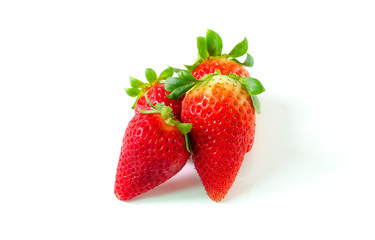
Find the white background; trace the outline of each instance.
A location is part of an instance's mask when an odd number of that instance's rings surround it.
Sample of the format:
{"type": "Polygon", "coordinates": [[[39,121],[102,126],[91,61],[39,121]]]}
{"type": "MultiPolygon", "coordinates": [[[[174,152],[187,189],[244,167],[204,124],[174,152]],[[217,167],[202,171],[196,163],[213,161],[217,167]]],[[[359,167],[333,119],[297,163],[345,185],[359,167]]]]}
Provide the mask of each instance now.
{"type": "Polygon", "coordinates": [[[211,1],[68,1],[15,1],[0,2],[0,239],[239,239],[375,239],[374,154],[374,102],[375,63],[374,8],[369,1],[211,1]],[[222,35],[225,53],[246,36],[249,41],[249,51],[255,59],[255,66],[249,70],[251,75],[261,80],[267,91],[259,97],[264,111],[258,116],[255,144],[251,153],[247,155],[235,183],[223,202],[216,203],[208,199],[190,160],[181,173],[161,186],[129,202],[118,201],[113,193],[115,173],[124,130],[133,113],[130,107],[134,100],[125,95],[124,88],[129,87],[128,76],[144,79],[144,69],[152,66],[159,74],[168,64],[177,67],[193,63],[197,55],[196,36],[204,36],[208,27],[222,35]]]}

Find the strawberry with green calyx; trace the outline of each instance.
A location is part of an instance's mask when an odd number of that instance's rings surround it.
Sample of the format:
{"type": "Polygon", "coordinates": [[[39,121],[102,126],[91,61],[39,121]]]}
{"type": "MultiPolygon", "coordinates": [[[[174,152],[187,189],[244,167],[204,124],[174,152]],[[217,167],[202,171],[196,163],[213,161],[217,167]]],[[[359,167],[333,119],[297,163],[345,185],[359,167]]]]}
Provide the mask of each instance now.
{"type": "Polygon", "coordinates": [[[187,138],[186,134],[190,131],[192,125],[188,123],[181,123],[173,116],[171,108],[161,103],[151,106],[153,110],[141,110],[132,118],[127,127],[124,137],[117,169],[114,191],[117,198],[124,201],[129,200],[158,186],[172,177],[180,171],[186,163],[190,155],[188,151],[190,151],[189,144],[186,144],[187,138]]]}
{"type": "MultiPolygon", "coordinates": [[[[204,82],[214,74],[220,73],[220,70],[217,70],[213,73],[208,73],[202,78],[198,80],[193,75],[186,71],[182,71],[178,72],[178,78],[169,78],[167,86],[165,86],[167,91],[173,91],[169,96],[170,99],[177,99],[185,93],[190,88],[195,85],[194,82],[204,82]],[[179,85],[175,88],[170,85],[176,83],[179,85]]],[[[252,88],[257,85],[262,86],[258,79],[248,77],[244,77],[229,73],[233,78],[241,82],[242,85],[249,90],[249,94],[251,95],[252,102],[256,112],[259,114],[260,112],[260,104],[259,100],[256,96],[257,92],[252,92],[252,88]]],[[[252,139],[251,137],[248,143],[246,152],[250,151],[252,147],[252,139]]],[[[252,136],[254,134],[248,133],[252,136]]],[[[263,87],[259,89],[264,89],[263,87]]]]}
{"type": "Polygon", "coordinates": [[[192,127],[192,123],[182,123],[178,120],[176,118],[172,111],[173,111],[171,107],[167,106],[163,103],[158,103],[154,105],[150,102],[146,93],[145,98],[146,102],[148,103],[151,108],[152,106],[152,110],[139,110],[140,113],[147,114],[159,113],[164,120],[165,118],[165,123],[166,123],[171,126],[177,126],[177,127],[181,132],[184,136],[186,147],[186,149],[190,154],[191,152],[189,140],[187,135],[190,131],[192,127]]]}
{"type": "MultiPolygon", "coordinates": [[[[166,96],[173,100],[178,100],[182,96],[188,91],[197,86],[203,86],[211,80],[213,76],[218,75],[224,75],[219,71],[221,70],[217,70],[213,73],[207,74],[201,79],[197,79],[191,74],[187,71],[178,71],[178,77],[171,77],[166,80],[164,84],[165,89],[171,93],[166,96]]],[[[252,99],[255,110],[258,114],[261,112],[260,108],[260,104],[259,99],[255,96],[265,91],[263,86],[260,81],[254,78],[248,77],[242,77],[238,75],[234,74],[227,74],[227,76],[240,82],[246,90],[252,99]]]]}
{"type": "Polygon", "coordinates": [[[259,81],[253,78],[237,76],[233,74],[221,75],[219,71],[208,74],[199,80],[195,78],[187,71],[178,72],[178,77],[168,78],[165,83],[165,89],[172,93],[167,96],[173,99],[177,99],[185,94],[182,104],[182,108],[181,117],[182,121],[192,123],[192,128],[189,134],[191,142],[194,164],[209,197],[215,201],[219,201],[223,199],[234,182],[249,145],[251,149],[253,143],[255,130],[255,111],[259,113],[260,109],[259,101],[256,95],[262,93],[265,89],[259,81]]]}
{"type": "Polygon", "coordinates": [[[199,57],[198,58],[193,65],[184,65],[188,70],[195,78],[199,79],[206,75],[206,74],[213,73],[218,69],[224,75],[231,73],[246,77],[250,76],[248,72],[243,66],[252,67],[254,64],[254,60],[251,55],[247,53],[248,49],[248,42],[246,38],[235,46],[230,52],[229,54],[222,54],[223,43],[221,38],[219,34],[211,30],[207,30],[206,37],[198,37],[197,40],[198,53],[199,57]],[[242,56],[246,54],[246,58],[244,62],[237,61],[237,58],[242,56]]]}
{"type": "Polygon", "coordinates": [[[163,103],[167,106],[170,106],[177,118],[180,118],[181,104],[182,99],[178,100],[171,100],[165,96],[170,92],[166,92],[163,84],[164,80],[174,75],[174,69],[171,67],[167,67],[158,77],[153,69],[149,68],[148,67],[145,71],[146,78],[149,83],[145,83],[139,80],[129,76],[131,88],[126,88],[125,90],[128,95],[132,97],[136,97],[136,100],[132,108],[136,110],[137,114],[140,109],[146,110],[147,109],[151,109],[150,105],[146,101],[144,95],[147,92],[150,102],[154,104],[159,103],[163,103]]]}

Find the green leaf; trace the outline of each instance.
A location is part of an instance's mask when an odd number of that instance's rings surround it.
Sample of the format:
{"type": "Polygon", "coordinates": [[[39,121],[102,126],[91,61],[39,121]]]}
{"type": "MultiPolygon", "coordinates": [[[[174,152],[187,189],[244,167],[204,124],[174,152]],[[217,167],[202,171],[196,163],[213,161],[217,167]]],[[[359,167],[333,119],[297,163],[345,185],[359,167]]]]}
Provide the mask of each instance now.
{"type": "Polygon", "coordinates": [[[192,83],[191,82],[182,80],[181,79],[176,77],[171,77],[173,78],[169,78],[165,81],[164,86],[165,90],[169,92],[173,92],[176,88],[192,83]]]}
{"type": "Polygon", "coordinates": [[[171,78],[167,78],[164,84],[164,86],[165,90],[171,92],[178,87],[182,85],[185,85],[185,83],[180,82],[180,79],[176,77],[169,77],[171,78]]]}
{"type": "Polygon", "coordinates": [[[176,68],[169,66],[170,67],[174,69],[172,70],[176,73],[180,72],[178,71],[183,71],[183,69],[176,68]]]}
{"type": "Polygon", "coordinates": [[[253,67],[254,63],[254,59],[253,58],[251,55],[247,53],[247,56],[244,62],[242,63],[240,62],[236,59],[232,59],[230,60],[234,61],[239,64],[245,66],[249,67],[253,67]]]}
{"type": "Polygon", "coordinates": [[[206,35],[206,37],[207,49],[211,57],[212,56],[220,56],[222,51],[223,45],[222,39],[221,38],[219,34],[213,31],[208,29],[206,35]]]}
{"type": "Polygon", "coordinates": [[[243,61],[245,62],[241,64],[244,66],[253,67],[254,63],[254,61],[253,57],[249,54],[247,52],[247,56],[245,61],[243,61]]]}
{"type": "Polygon", "coordinates": [[[150,106],[152,107],[160,111],[161,111],[162,108],[165,107],[164,103],[156,103],[155,106],[150,106]]]}
{"type": "Polygon", "coordinates": [[[135,97],[139,94],[140,90],[136,88],[125,88],[125,90],[128,96],[129,95],[131,97],[135,97]]]}
{"type": "Polygon", "coordinates": [[[142,93],[139,93],[137,96],[137,97],[134,103],[131,108],[134,109],[135,109],[136,104],[140,97],[141,98],[142,97],[142,93]]]}
{"type": "Polygon", "coordinates": [[[181,123],[177,124],[178,129],[182,132],[181,133],[185,134],[189,133],[192,127],[192,124],[190,123],[181,123]]]}
{"type": "Polygon", "coordinates": [[[195,63],[192,65],[184,65],[188,71],[189,73],[190,71],[190,73],[194,71],[194,69],[199,65],[195,63]]]}
{"type": "Polygon", "coordinates": [[[188,71],[189,73],[193,72],[196,67],[201,63],[202,59],[199,58],[193,65],[184,65],[188,71]]]}
{"type": "Polygon", "coordinates": [[[193,152],[191,150],[191,143],[187,134],[184,134],[185,142],[186,149],[188,152],[189,153],[193,152]]]}
{"type": "Polygon", "coordinates": [[[145,98],[145,99],[149,106],[155,109],[157,107],[153,105],[149,100],[147,94],[147,93],[146,91],[145,98]]]}
{"type": "Polygon", "coordinates": [[[164,119],[168,118],[170,113],[172,112],[172,111],[171,107],[167,106],[163,106],[165,107],[162,107],[160,113],[161,113],[161,117],[164,119]]]}
{"type": "Polygon", "coordinates": [[[151,83],[154,82],[157,78],[157,76],[154,70],[150,68],[148,68],[145,71],[145,75],[147,80],[149,80],[147,81],[151,83]]]}
{"type": "Polygon", "coordinates": [[[141,81],[130,76],[129,75],[130,85],[134,88],[141,88],[146,84],[141,81]]]}
{"type": "Polygon", "coordinates": [[[200,82],[200,80],[198,80],[193,76],[192,75],[192,74],[187,71],[180,71],[179,73],[178,71],[178,76],[181,80],[185,81],[194,82],[200,82]]]}
{"type": "Polygon", "coordinates": [[[165,121],[168,125],[173,126],[174,126],[179,123],[178,121],[171,118],[169,118],[165,121]]]}
{"type": "Polygon", "coordinates": [[[158,113],[161,111],[154,109],[150,110],[140,110],[138,111],[144,114],[149,114],[158,113]]]}
{"type": "Polygon", "coordinates": [[[261,109],[260,102],[258,97],[254,95],[251,95],[252,102],[255,110],[257,114],[260,114],[261,113],[261,109]]]}
{"type": "Polygon", "coordinates": [[[159,76],[158,79],[160,80],[164,80],[168,78],[173,76],[174,72],[174,68],[170,67],[169,67],[163,71],[159,76]]]}
{"type": "Polygon", "coordinates": [[[175,89],[170,93],[172,94],[167,95],[167,97],[173,100],[176,100],[183,96],[186,92],[192,88],[196,83],[190,83],[186,85],[184,85],[175,89]]]}
{"type": "Polygon", "coordinates": [[[256,78],[244,77],[241,82],[246,89],[250,96],[251,95],[257,95],[265,91],[265,89],[259,80],[255,79],[256,78]]]}
{"type": "Polygon", "coordinates": [[[203,37],[198,37],[197,40],[198,53],[200,57],[200,58],[205,59],[209,57],[209,52],[208,54],[206,39],[203,37]]]}
{"type": "Polygon", "coordinates": [[[248,49],[248,42],[245,36],[244,40],[239,43],[233,48],[229,54],[229,57],[234,58],[236,58],[242,56],[247,53],[248,49]]]}

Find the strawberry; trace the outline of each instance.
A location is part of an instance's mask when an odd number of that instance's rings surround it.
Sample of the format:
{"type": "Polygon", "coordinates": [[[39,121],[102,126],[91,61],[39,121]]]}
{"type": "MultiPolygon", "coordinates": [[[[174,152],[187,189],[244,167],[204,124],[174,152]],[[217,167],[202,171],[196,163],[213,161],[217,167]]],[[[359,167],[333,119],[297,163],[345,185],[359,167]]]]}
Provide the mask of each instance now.
{"type": "Polygon", "coordinates": [[[179,172],[186,163],[189,156],[190,149],[187,140],[187,134],[191,128],[191,124],[179,122],[172,113],[172,108],[162,103],[152,105],[146,96],[146,100],[153,109],[149,110],[140,110],[130,121],[125,132],[118,165],[115,184],[115,194],[119,200],[129,200],[158,186],[179,172]]]}
{"type": "Polygon", "coordinates": [[[152,104],[163,103],[167,106],[171,107],[173,112],[178,120],[180,118],[182,98],[177,100],[171,100],[165,95],[170,93],[165,91],[163,81],[173,75],[174,71],[173,67],[169,67],[162,72],[158,77],[153,69],[149,68],[145,70],[146,79],[149,81],[146,83],[132,77],[129,77],[132,88],[125,88],[127,94],[132,97],[136,97],[136,100],[132,108],[138,113],[140,109],[141,110],[148,110],[152,109],[145,99],[145,94],[146,92],[149,100],[152,104]]]}
{"type": "Polygon", "coordinates": [[[177,99],[185,94],[182,104],[182,110],[181,115],[182,121],[192,123],[192,128],[190,134],[193,159],[196,168],[209,197],[215,201],[221,201],[226,195],[233,183],[239,170],[245,155],[247,148],[248,142],[253,142],[255,126],[255,112],[260,113],[260,106],[259,101],[256,95],[265,90],[261,83],[256,79],[247,77],[243,77],[233,74],[221,75],[219,71],[207,75],[199,80],[195,78],[187,71],[182,71],[178,73],[178,77],[168,78],[165,83],[165,89],[172,93],[167,96],[173,99],[177,99]]]}
{"type": "Polygon", "coordinates": [[[178,120],[180,120],[182,103],[183,98],[177,99],[178,100],[173,100],[169,99],[166,95],[170,93],[164,89],[164,84],[162,83],[158,83],[158,84],[150,88],[137,102],[135,106],[136,113],[138,113],[140,109],[141,110],[150,110],[151,108],[149,104],[147,102],[145,98],[146,94],[152,104],[163,103],[167,106],[171,107],[174,114],[178,120]]]}
{"type": "Polygon", "coordinates": [[[230,52],[229,54],[222,54],[223,43],[221,38],[219,34],[211,30],[207,30],[206,37],[197,37],[198,58],[193,65],[184,65],[188,70],[195,78],[200,79],[207,74],[213,73],[217,70],[220,70],[221,74],[225,75],[231,73],[245,77],[249,77],[249,72],[242,66],[252,67],[254,64],[254,60],[251,55],[247,53],[248,47],[248,42],[246,38],[235,46],[230,52]],[[246,55],[246,59],[243,63],[239,62],[236,58],[246,55]]]}
{"type": "MultiPolygon", "coordinates": [[[[245,66],[252,67],[254,63],[252,56],[247,52],[248,48],[248,42],[246,38],[235,46],[230,52],[229,54],[221,54],[223,45],[222,40],[219,34],[211,30],[207,30],[206,37],[198,37],[197,40],[198,53],[199,57],[193,65],[185,65],[187,68],[195,78],[200,79],[206,75],[206,74],[213,73],[218,70],[224,75],[231,73],[245,77],[250,77],[249,72],[243,67],[245,66]],[[246,59],[244,63],[240,63],[236,58],[246,55],[246,59]]],[[[246,152],[248,152],[251,150],[253,143],[252,137],[254,133],[252,129],[247,134],[249,135],[246,152]]]]}
{"type": "Polygon", "coordinates": [[[245,77],[249,77],[250,76],[248,71],[241,65],[232,60],[231,60],[224,58],[212,58],[202,61],[192,72],[192,74],[195,78],[200,79],[206,75],[206,74],[213,73],[217,70],[221,70],[219,71],[224,75],[231,73],[245,77]]]}

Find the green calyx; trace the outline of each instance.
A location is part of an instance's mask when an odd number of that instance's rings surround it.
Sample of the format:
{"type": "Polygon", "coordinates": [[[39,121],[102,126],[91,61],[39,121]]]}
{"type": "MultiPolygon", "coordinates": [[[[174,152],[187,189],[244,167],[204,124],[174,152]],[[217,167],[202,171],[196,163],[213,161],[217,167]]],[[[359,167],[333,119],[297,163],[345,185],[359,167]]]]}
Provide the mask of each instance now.
{"type": "Polygon", "coordinates": [[[176,71],[173,67],[169,67],[166,69],[158,76],[154,70],[148,67],[145,71],[145,76],[148,82],[149,83],[145,83],[137,79],[130,76],[129,78],[130,82],[131,88],[125,88],[126,93],[131,97],[136,97],[136,101],[134,103],[132,107],[133,110],[139,98],[141,98],[148,90],[162,81],[166,80],[168,78],[172,77],[175,71],[176,71]]]}
{"type": "MultiPolygon", "coordinates": [[[[167,95],[170,99],[174,100],[178,99],[191,89],[204,85],[210,81],[213,77],[217,75],[222,75],[218,69],[215,73],[208,74],[199,80],[193,77],[187,70],[178,72],[178,77],[171,77],[167,79],[164,84],[164,88],[171,93],[167,95]]],[[[260,103],[257,95],[265,91],[265,89],[259,80],[249,77],[244,77],[234,74],[228,74],[224,76],[234,79],[241,83],[244,87],[249,95],[251,96],[252,102],[256,112],[259,114],[261,112],[260,103]]]]}
{"type": "Polygon", "coordinates": [[[254,60],[251,55],[247,53],[248,49],[248,41],[246,37],[240,42],[231,50],[229,54],[222,54],[223,43],[221,38],[219,34],[213,31],[208,29],[205,37],[200,36],[197,38],[198,58],[193,65],[185,65],[185,66],[189,72],[192,72],[199,64],[208,59],[219,58],[224,58],[235,61],[237,63],[244,66],[251,67],[254,65],[254,60]],[[235,58],[237,58],[242,56],[246,54],[246,58],[244,62],[240,62],[235,58]]]}
{"type": "Polygon", "coordinates": [[[191,145],[189,139],[187,135],[190,131],[192,127],[192,123],[182,123],[176,119],[172,111],[171,107],[167,106],[163,103],[157,103],[154,105],[150,102],[146,93],[145,98],[147,102],[153,109],[149,110],[140,110],[138,111],[144,114],[152,114],[159,113],[164,120],[165,118],[165,123],[166,123],[171,126],[177,126],[177,127],[181,132],[184,136],[186,148],[189,153],[191,153],[191,145]]]}

